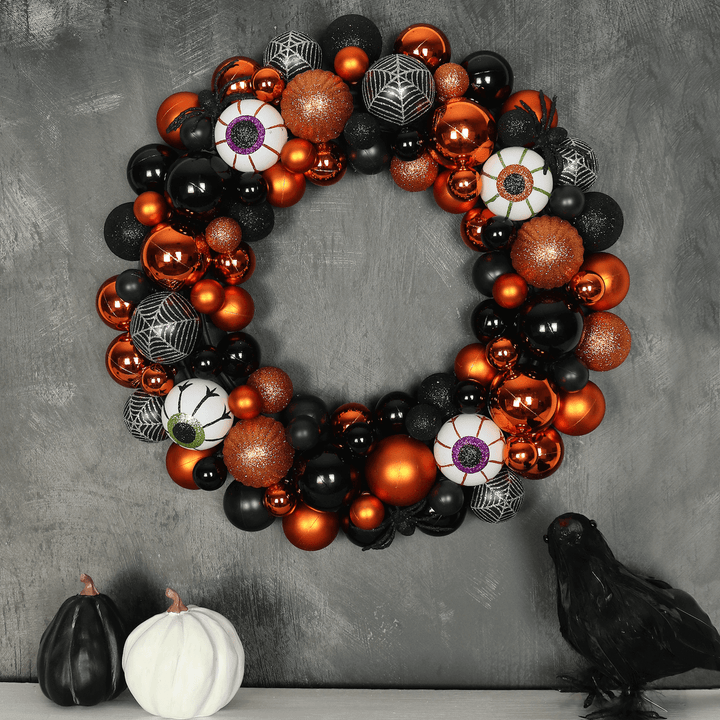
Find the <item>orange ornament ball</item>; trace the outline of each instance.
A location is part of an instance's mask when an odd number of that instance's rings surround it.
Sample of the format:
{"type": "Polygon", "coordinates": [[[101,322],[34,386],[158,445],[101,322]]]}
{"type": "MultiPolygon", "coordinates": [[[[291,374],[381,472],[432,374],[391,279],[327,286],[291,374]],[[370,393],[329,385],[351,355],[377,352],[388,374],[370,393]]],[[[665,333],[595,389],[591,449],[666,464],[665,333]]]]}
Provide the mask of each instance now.
{"type": "Polygon", "coordinates": [[[335,73],[347,83],[355,83],[361,80],[368,69],[370,64],[368,55],[362,48],[355,46],[347,46],[338,51],[334,60],[334,67],[335,73]]]}
{"type": "Polygon", "coordinates": [[[486,353],[487,359],[490,365],[500,371],[506,370],[514,366],[517,362],[519,358],[519,353],[517,347],[513,341],[506,337],[499,337],[489,341],[486,347],[486,353]]]}
{"type": "Polygon", "coordinates": [[[140,382],[140,388],[151,395],[163,396],[167,395],[174,385],[174,374],[172,370],[160,364],[155,363],[145,366],[142,372],[140,382]]]}
{"type": "Polygon", "coordinates": [[[241,420],[250,420],[260,415],[262,411],[263,401],[261,395],[255,387],[246,384],[237,386],[230,392],[228,400],[228,407],[235,417],[241,420]]]}
{"type": "Polygon", "coordinates": [[[591,307],[595,311],[604,311],[612,309],[621,303],[627,295],[630,284],[629,272],[624,262],[611,253],[603,252],[598,252],[586,255],[579,271],[594,273],[602,278],[604,285],[604,293],[600,299],[592,303],[591,307]]]}
{"type": "Polygon", "coordinates": [[[448,178],[447,184],[449,193],[459,200],[463,201],[476,200],[479,194],[482,182],[480,175],[477,171],[471,168],[460,168],[460,169],[452,171],[448,178]]]}
{"type": "Polygon", "coordinates": [[[438,206],[446,212],[454,214],[466,213],[476,204],[476,198],[464,201],[460,200],[451,193],[448,184],[451,173],[449,169],[438,174],[433,184],[433,196],[438,206]]]}
{"type": "Polygon", "coordinates": [[[484,207],[473,207],[465,213],[462,219],[460,229],[462,239],[466,246],[472,250],[479,252],[486,252],[492,249],[487,247],[482,240],[481,234],[483,228],[491,218],[496,216],[490,210],[484,207]]]}
{"type": "Polygon", "coordinates": [[[510,436],[507,440],[504,449],[504,463],[510,468],[518,473],[522,473],[528,471],[536,464],[538,457],[538,452],[531,436],[520,435],[518,436],[510,436]]]}
{"type": "Polygon", "coordinates": [[[217,312],[222,306],[225,300],[225,289],[218,281],[208,278],[204,278],[196,282],[193,286],[190,293],[190,299],[191,303],[196,310],[203,314],[211,314],[217,312]]]}
{"type": "Polygon", "coordinates": [[[368,486],[372,494],[389,505],[402,506],[414,505],[428,495],[436,480],[437,468],[432,451],[423,443],[407,435],[391,435],[379,441],[368,454],[365,467],[365,475],[368,486]]]}
{"type": "Polygon", "coordinates": [[[212,258],[212,264],[217,273],[227,285],[238,285],[243,283],[249,279],[254,272],[256,265],[256,256],[249,243],[241,242],[235,249],[229,252],[224,252],[217,255],[212,258]]]}
{"type": "Polygon", "coordinates": [[[394,52],[398,54],[405,54],[418,60],[429,69],[433,71],[441,65],[449,61],[451,54],[451,48],[449,40],[442,30],[432,25],[424,23],[417,23],[408,27],[399,34],[394,43],[394,52]]]}
{"type": "Polygon", "coordinates": [[[130,320],[135,307],[135,303],[130,303],[124,300],[117,295],[116,282],[117,276],[112,276],[101,285],[96,295],[96,309],[101,320],[109,327],[116,330],[125,331],[129,329],[130,320]]]}
{"type": "Polygon", "coordinates": [[[257,369],[248,377],[247,385],[254,388],[260,396],[262,401],[262,412],[271,414],[280,412],[288,405],[293,395],[293,385],[289,375],[279,368],[270,366],[266,366],[257,369]]]}
{"type": "Polygon", "coordinates": [[[240,224],[234,219],[227,217],[217,217],[209,222],[205,231],[205,240],[210,248],[214,251],[220,253],[228,253],[234,251],[240,244],[242,240],[242,230],[240,224]]]}
{"type": "Polygon", "coordinates": [[[432,119],[429,151],[439,163],[449,168],[469,167],[482,164],[492,155],[496,136],[496,123],[490,112],[471,100],[464,98],[453,98],[437,108],[432,119]]]}
{"type": "Polygon", "coordinates": [[[369,493],[361,493],[352,503],[349,510],[349,518],[356,527],[366,530],[371,530],[379,527],[385,517],[385,507],[382,501],[369,493]]]}
{"type": "Polygon", "coordinates": [[[284,208],[292,206],[301,200],[304,194],[306,186],[305,174],[288,171],[281,163],[277,163],[261,173],[267,185],[267,200],[272,206],[284,208]]]}
{"type": "Polygon", "coordinates": [[[193,108],[199,108],[199,98],[196,93],[188,92],[179,92],[171,95],[162,102],[157,112],[156,119],[156,126],[159,133],[164,142],[173,147],[179,149],[184,149],[184,146],[180,140],[180,128],[168,132],[168,128],[178,116],[186,110],[193,108]]]}
{"type": "Polygon", "coordinates": [[[488,393],[488,406],[492,420],[504,431],[512,435],[521,435],[541,430],[549,426],[558,409],[558,396],[548,380],[535,377],[511,370],[495,378],[488,393]]]}
{"type": "Polygon", "coordinates": [[[253,300],[250,294],[243,288],[231,285],[224,289],[224,301],[220,309],[210,315],[211,322],[218,328],[227,332],[235,332],[243,329],[253,320],[255,308],[253,300]]]}
{"type": "Polygon", "coordinates": [[[564,444],[562,438],[555,428],[552,426],[540,432],[534,433],[530,436],[536,451],[537,459],[531,467],[518,472],[526,479],[543,479],[554,473],[560,466],[564,457],[564,444]]]}
{"type": "Polygon", "coordinates": [[[252,81],[255,74],[260,68],[257,62],[250,58],[243,56],[233,56],[219,64],[214,71],[211,80],[211,87],[213,91],[220,92],[223,98],[231,94],[246,94],[254,92],[252,81]]]}
{"type": "Polygon", "coordinates": [[[467,70],[458,64],[448,62],[438,67],[434,74],[434,78],[436,90],[436,98],[438,102],[443,103],[450,99],[463,96],[469,87],[469,76],[467,70]]]}
{"type": "Polygon", "coordinates": [[[494,283],[492,289],[492,294],[495,301],[498,305],[506,309],[514,309],[519,307],[526,301],[528,294],[528,284],[524,278],[516,273],[505,273],[497,278],[494,283]]]}
{"type": "Polygon", "coordinates": [[[345,403],[337,408],[332,414],[330,420],[330,428],[333,436],[336,440],[340,439],[347,428],[356,423],[369,423],[371,419],[371,411],[365,406],[359,403],[345,403]]]}
{"type": "Polygon", "coordinates": [[[106,368],[113,380],[124,387],[131,388],[136,388],[140,385],[142,373],[148,363],[137,350],[133,344],[129,333],[123,333],[112,340],[106,350],[105,361],[106,368]]]}
{"type": "Polygon", "coordinates": [[[474,380],[484,386],[489,386],[498,374],[498,370],[488,361],[485,344],[473,343],[462,348],[455,358],[454,365],[454,372],[458,380],[474,380]]]}
{"type": "Polygon", "coordinates": [[[304,174],[307,179],[314,184],[320,186],[330,186],[340,181],[343,177],[347,169],[347,156],[340,146],[334,143],[326,142],[321,142],[316,145],[316,163],[308,170],[304,174]]]}
{"type": "MultiPolygon", "coordinates": [[[[540,98],[540,92],[533,90],[522,90],[511,94],[504,103],[501,110],[501,115],[513,109],[523,109],[521,102],[526,103],[535,114],[539,121],[542,116],[542,106],[540,98]]],[[[550,111],[552,99],[543,94],[546,116],[550,111]]],[[[558,123],[558,115],[556,110],[552,117],[551,127],[556,127],[558,123]]]]}
{"type": "Polygon", "coordinates": [[[263,503],[268,512],[275,517],[285,517],[295,510],[299,501],[298,494],[294,488],[286,482],[281,482],[267,487],[263,499],[263,503]]]}
{"type": "Polygon", "coordinates": [[[604,397],[599,387],[590,380],[583,389],[575,392],[560,391],[558,409],[552,425],[559,431],[567,435],[576,436],[584,435],[591,432],[599,426],[605,415],[606,405],[604,397]]]}
{"type": "Polygon", "coordinates": [[[256,71],[252,78],[252,89],[257,99],[267,103],[272,103],[280,98],[285,87],[285,80],[277,69],[273,67],[262,67],[256,71]]]}
{"type": "Polygon", "coordinates": [[[568,291],[580,302],[589,306],[593,306],[602,299],[605,292],[605,286],[602,277],[596,273],[581,270],[574,276],[573,276],[568,284],[568,291]]]}
{"type": "Polygon", "coordinates": [[[152,191],[147,191],[138,195],[133,204],[133,211],[136,218],[143,225],[152,227],[166,220],[170,213],[170,208],[163,194],[152,191]]]}
{"type": "Polygon", "coordinates": [[[165,289],[175,291],[192,286],[202,277],[209,267],[210,261],[202,235],[195,237],[180,231],[165,223],[161,223],[152,229],[141,246],[140,261],[142,270],[151,280],[165,289]]]}
{"type": "Polygon", "coordinates": [[[438,175],[439,169],[438,163],[425,151],[416,160],[403,160],[396,156],[391,159],[390,168],[390,173],[393,180],[400,188],[409,192],[423,192],[433,185],[438,175]]]}
{"type": "Polygon", "coordinates": [[[284,145],[281,151],[280,159],[284,167],[289,171],[295,173],[304,173],[314,167],[317,161],[317,149],[315,145],[309,141],[301,138],[293,138],[284,145]]]}
{"type": "Polygon", "coordinates": [[[172,442],[166,453],[166,468],[169,475],[175,483],[184,488],[194,490],[199,489],[193,479],[193,470],[198,461],[203,458],[211,455],[215,452],[216,448],[209,448],[202,450],[196,450],[185,448],[172,442]]]}
{"type": "Polygon", "coordinates": [[[605,311],[591,313],[585,317],[582,336],[574,353],[588,369],[596,371],[606,371],[614,369],[624,362],[628,356],[631,348],[631,334],[625,322],[619,317],[613,313],[605,311]]]}
{"type": "Polygon", "coordinates": [[[303,503],[299,503],[292,513],[282,518],[282,526],[284,534],[290,543],[301,550],[310,551],[318,551],[330,545],[337,536],[340,528],[340,520],[338,512],[319,512],[309,507],[303,503]]]}

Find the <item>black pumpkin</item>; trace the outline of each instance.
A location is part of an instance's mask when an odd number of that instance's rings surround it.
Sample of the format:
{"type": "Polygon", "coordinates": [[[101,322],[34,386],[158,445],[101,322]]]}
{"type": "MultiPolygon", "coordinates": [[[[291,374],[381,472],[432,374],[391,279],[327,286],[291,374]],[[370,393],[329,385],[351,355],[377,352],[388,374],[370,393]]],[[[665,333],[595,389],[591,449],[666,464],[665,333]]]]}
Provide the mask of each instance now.
{"type": "Polygon", "coordinates": [[[121,664],[122,653],[127,634],[123,621],[114,602],[107,596],[97,591],[91,578],[83,573],[80,580],[86,585],[82,592],[64,602],[42,636],[38,653],[38,680],[42,691],[50,700],[62,706],[79,705],[90,706],[116,697],[126,686],[121,664]]]}

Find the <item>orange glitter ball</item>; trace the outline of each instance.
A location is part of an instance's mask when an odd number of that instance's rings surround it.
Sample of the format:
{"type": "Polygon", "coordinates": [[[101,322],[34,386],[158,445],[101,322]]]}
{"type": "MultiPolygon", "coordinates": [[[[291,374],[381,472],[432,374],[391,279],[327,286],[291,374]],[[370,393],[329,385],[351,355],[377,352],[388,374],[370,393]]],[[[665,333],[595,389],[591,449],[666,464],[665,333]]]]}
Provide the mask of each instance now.
{"type": "Polygon", "coordinates": [[[328,71],[320,70],[309,70],[298,75],[290,81],[282,95],[281,106],[281,113],[288,128],[294,135],[316,143],[323,142],[339,137],[346,123],[353,111],[353,99],[348,87],[337,75],[328,71]]]}
{"type": "Polygon", "coordinates": [[[223,459],[228,469],[235,479],[246,485],[253,487],[267,487],[275,484],[283,479],[292,466],[294,451],[286,439],[284,426],[276,420],[261,415],[256,418],[239,422],[232,427],[225,439],[223,447],[223,459]]]}
{"type": "Polygon", "coordinates": [[[281,368],[266,366],[255,371],[248,377],[247,385],[254,388],[262,398],[262,413],[277,413],[284,409],[291,400],[293,393],[293,385],[291,379],[281,368]]]}
{"type": "Polygon", "coordinates": [[[395,183],[401,188],[410,192],[421,192],[432,186],[439,172],[439,165],[428,153],[424,153],[414,160],[405,161],[395,156],[391,159],[390,168],[390,173],[395,183]]]}
{"type": "Polygon", "coordinates": [[[454,63],[445,63],[437,68],[434,74],[437,100],[442,103],[454,97],[460,97],[464,95],[469,86],[469,76],[466,70],[461,65],[454,63]]]}
{"type": "Polygon", "coordinates": [[[607,371],[618,367],[628,356],[631,346],[631,334],[625,322],[613,313],[604,311],[589,314],[584,321],[583,335],[575,351],[576,356],[591,370],[598,371],[607,371]]]}
{"type": "Polygon", "coordinates": [[[229,253],[236,249],[242,240],[242,232],[241,227],[237,221],[228,217],[217,217],[208,224],[205,233],[205,239],[209,247],[213,250],[220,253],[229,253]]]}
{"type": "Polygon", "coordinates": [[[583,261],[584,249],[581,237],[575,228],[567,221],[553,216],[534,217],[524,223],[519,229],[510,254],[513,267],[528,283],[536,287],[546,289],[557,288],[569,282],[578,271],[583,261]]]}

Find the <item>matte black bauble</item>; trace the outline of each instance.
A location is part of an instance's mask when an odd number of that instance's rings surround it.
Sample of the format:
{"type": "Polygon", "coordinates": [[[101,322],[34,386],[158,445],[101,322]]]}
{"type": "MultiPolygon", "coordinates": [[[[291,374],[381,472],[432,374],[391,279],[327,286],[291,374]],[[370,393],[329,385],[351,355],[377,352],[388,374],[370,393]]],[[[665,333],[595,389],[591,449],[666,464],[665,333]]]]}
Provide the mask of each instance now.
{"type": "Polygon", "coordinates": [[[465,495],[461,486],[450,480],[446,479],[438,482],[436,484],[428,495],[428,506],[437,513],[444,516],[451,516],[460,512],[465,502],[465,495]]]}
{"type": "Polygon", "coordinates": [[[138,304],[146,297],[153,292],[153,285],[147,276],[140,270],[131,268],[120,273],[115,280],[115,286],[118,296],[123,300],[130,303],[138,304]]]}
{"type": "Polygon", "coordinates": [[[255,204],[249,204],[237,201],[222,207],[223,214],[237,221],[241,227],[243,241],[252,243],[265,238],[272,232],[275,222],[274,209],[266,200],[255,204]]]}
{"type": "Polygon", "coordinates": [[[224,494],[223,503],[223,509],[228,520],[235,526],[242,530],[252,532],[260,531],[270,526],[276,518],[268,512],[263,501],[265,492],[265,487],[258,488],[247,486],[234,480],[228,486],[224,494]]]}
{"type": "Polygon", "coordinates": [[[515,272],[508,254],[502,251],[493,251],[481,254],[475,262],[472,269],[472,279],[473,283],[480,293],[489,297],[492,296],[492,287],[499,276],[507,273],[511,273],[515,272]]]}
{"type": "Polygon", "coordinates": [[[109,249],[117,256],[124,260],[131,261],[139,261],[142,244],[150,228],[139,222],[135,216],[132,202],[128,202],[115,207],[107,216],[104,226],[104,239],[109,249]]]}
{"type": "Polygon", "coordinates": [[[286,438],[293,448],[300,451],[306,451],[316,446],[320,439],[320,429],[319,425],[314,418],[307,415],[298,415],[290,420],[286,427],[286,438]]]}
{"type": "Polygon", "coordinates": [[[390,165],[390,154],[387,146],[384,141],[380,140],[372,146],[368,148],[350,148],[348,155],[348,160],[353,169],[361,174],[372,175],[380,173],[390,165]]]}
{"type": "Polygon", "coordinates": [[[555,382],[561,389],[570,392],[576,392],[583,389],[589,380],[589,370],[574,353],[570,353],[553,362],[552,371],[552,375],[555,382]]]}
{"type": "Polygon", "coordinates": [[[548,209],[550,214],[565,220],[571,221],[583,212],[585,201],[585,195],[579,188],[569,185],[555,188],[552,193],[548,202],[548,209]]]}

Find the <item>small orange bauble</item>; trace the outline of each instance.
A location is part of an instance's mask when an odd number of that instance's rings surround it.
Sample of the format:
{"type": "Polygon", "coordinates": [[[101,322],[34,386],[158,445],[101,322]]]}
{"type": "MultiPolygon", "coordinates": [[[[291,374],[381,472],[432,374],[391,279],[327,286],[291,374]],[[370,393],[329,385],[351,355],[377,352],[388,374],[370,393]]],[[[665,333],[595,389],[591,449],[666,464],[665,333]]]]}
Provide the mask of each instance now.
{"type": "Polygon", "coordinates": [[[437,467],[432,451],[423,443],[407,435],[391,435],[379,441],[367,456],[365,468],[365,476],[371,493],[387,504],[398,506],[407,506],[415,504],[427,496],[436,481],[437,467]]]}
{"type": "Polygon", "coordinates": [[[144,368],[141,375],[140,385],[141,389],[150,394],[159,396],[163,396],[167,395],[174,385],[174,374],[172,370],[160,364],[154,363],[144,368]]]}
{"type": "Polygon", "coordinates": [[[197,93],[187,92],[179,92],[171,95],[162,102],[157,112],[156,119],[156,126],[159,133],[164,142],[173,147],[184,150],[184,146],[180,140],[180,127],[168,133],[167,129],[180,114],[186,110],[199,107],[199,99],[197,93]]]}
{"type": "Polygon", "coordinates": [[[436,98],[438,102],[443,103],[452,98],[463,96],[469,87],[469,76],[467,70],[460,65],[448,62],[438,67],[434,74],[436,90],[436,98]]]}
{"type": "Polygon", "coordinates": [[[282,526],[284,534],[291,544],[302,550],[309,551],[316,551],[324,548],[331,544],[336,537],[340,527],[340,520],[338,512],[319,512],[309,507],[303,503],[299,503],[293,512],[282,519],[282,526]]]}
{"type": "Polygon", "coordinates": [[[454,372],[458,380],[475,380],[484,386],[488,386],[498,374],[498,370],[489,363],[486,352],[486,345],[478,343],[473,343],[462,348],[455,358],[454,365],[454,372]]]}
{"type": "MultiPolygon", "coordinates": [[[[526,103],[536,115],[539,121],[542,115],[542,108],[539,91],[529,90],[524,90],[513,93],[509,96],[503,105],[501,111],[501,115],[516,108],[523,109],[521,103],[522,102],[526,103]]],[[[551,99],[544,95],[544,102],[546,110],[546,114],[550,112],[551,99]]],[[[554,111],[551,127],[556,127],[558,123],[558,118],[557,111],[554,111]]]]}
{"type": "Polygon", "coordinates": [[[235,93],[245,94],[253,92],[252,77],[261,68],[253,59],[243,56],[234,56],[220,63],[212,74],[211,87],[213,91],[222,92],[222,98],[235,93]]]}
{"type": "Polygon", "coordinates": [[[588,369],[596,371],[607,371],[616,368],[626,360],[631,348],[631,334],[625,322],[614,313],[603,311],[590,313],[584,320],[583,333],[580,341],[575,351],[576,355],[588,369]]]}
{"type": "Polygon", "coordinates": [[[129,333],[123,333],[112,340],[106,351],[105,360],[106,368],[115,382],[127,388],[137,388],[140,384],[142,372],[146,366],[147,362],[137,350],[131,340],[129,333]]]}
{"type": "Polygon", "coordinates": [[[520,473],[530,470],[536,464],[538,457],[538,452],[531,436],[520,435],[508,437],[504,448],[504,461],[507,466],[520,473]]]}
{"type": "Polygon", "coordinates": [[[353,501],[349,510],[349,518],[356,527],[367,530],[375,529],[383,522],[385,515],[385,507],[381,500],[373,495],[367,493],[363,493],[353,501]]]}
{"type": "Polygon", "coordinates": [[[491,385],[488,397],[488,405],[492,419],[503,431],[513,435],[520,435],[541,430],[550,425],[558,407],[558,396],[548,380],[529,376],[511,369],[504,374],[496,377],[491,385]]]}
{"type": "Polygon", "coordinates": [[[210,315],[210,319],[215,326],[227,332],[235,332],[243,329],[251,322],[254,316],[254,303],[249,293],[241,287],[233,286],[227,286],[224,292],[225,299],[220,309],[210,315]]]}
{"type": "Polygon", "coordinates": [[[279,71],[272,67],[263,67],[256,71],[252,78],[252,88],[257,99],[270,104],[280,98],[285,87],[285,81],[279,71]]]}
{"type": "Polygon", "coordinates": [[[234,251],[239,245],[242,239],[242,232],[240,224],[234,219],[227,217],[217,217],[208,224],[205,231],[205,240],[210,248],[215,252],[224,253],[228,253],[234,251]]]}
{"type": "Polygon", "coordinates": [[[256,417],[261,414],[263,401],[257,389],[246,384],[237,386],[230,392],[228,400],[228,407],[235,417],[242,420],[248,420],[256,417]]]}
{"type": "Polygon", "coordinates": [[[287,142],[282,148],[280,158],[282,163],[286,169],[294,173],[304,173],[314,167],[317,161],[317,150],[315,145],[309,141],[301,138],[293,138],[287,142]]]}
{"type": "Polygon", "coordinates": [[[486,347],[486,353],[487,359],[490,365],[498,370],[503,371],[512,367],[516,364],[519,357],[519,353],[517,348],[513,341],[506,337],[498,337],[489,341],[486,347]]]}
{"type": "Polygon", "coordinates": [[[401,32],[397,37],[394,43],[394,52],[398,54],[404,54],[419,60],[429,69],[433,71],[441,65],[449,61],[451,54],[450,42],[442,30],[432,25],[423,23],[418,23],[410,26],[401,32]]]}
{"type": "Polygon", "coordinates": [[[292,513],[295,509],[299,501],[298,494],[295,488],[286,482],[280,482],[266,488],[263,499],[263,503],[268,512],[275,517],[284,517],[292,513]]]}
{"type": "Polygon", "coordinates": [[[289,375],[279,368],[270,366],[264,366],[255,371],[248,377],[247,385],[256,389],[262,400],[262,412],[271,414],[280,412],[288,405],[293,395],[293,385],[289,375]]]}
{"type": "Polygon", "coordinates": [[[495,281],[492,288],[492,294],[495,301],[499,306],[508,309],[512,309],[520,307],[527,300],[528,290],[528,285],[524,278],[516,273],[507,273],[498,277],[495,281]]]}
{"type": "Polygon", "coordinates": [[[578,436],[591,432],[599,426],[605,414],[606,405],[604,397],[598,386],[590,380],[583,389],[575,392],[560,391],[558,409],[552,424],[557,430],[567,435],[578,436]]]}
{"type": "Polygon", "coordinates": [[[555,428],[551,426],[543,431],[532,434],[531,438],[535,448],[537,456],[535,463],[529,468],[518,472],[527,479],[542,479],[551,475],[559,468],[564,456],[564,444],[562,438],[555,428]]]}
{"type": "Polygon", "coordinates": [[[327,142],[321,142],[316,145],[316,163],[308,170],[304,174],[307,179],[315,185],[324,186],[332,185],[340,181],[343,177],[347,169],[347,156],[341,147],[335,143],[327,142]]]}
{"type": "Polygon", "coordinates": [[[218,281],[208,278],[203,278],[196,283],[192,288],[190,294],[190,301],[194,308],[199,312],[205,314],[211,314],[218,311],[222,306],[225,300],[225,292],[224,288],[218,281]]]}
{"type": "Polygon", "coordinates": [[[359,403],[345,403],[336,409],[332,414],[330,420],[330,428],[333,436],[336,440],[340,439],[347,428],[351,425],[357,423],[369,423],[371,419],[371,411],[365,406],[359,403]]]}
{"type": "Polygon", "coordinates": [[[367,53],[361,48],[356,46],[347,46],[338,51],[334,60],[334,69],[336,74],[346,82],[351,83],[355,83],[361,80],[368,69],[370,64],[367,53]]]}
{"type": "Polygon", "coordinates": [[[137,196],[133,204],[133,211],[136,218],[143,225],[152,227],[164,221],[168,218],[170,210],[164,195],[153,191],[146,191],[137,196]]]}
{"type": "Polygon", "coordinates": [[[243,283],[249,279],[254,272],[256,265],[256,259],[255,254],[251,247],[248,243],[241,242],[235,250],[218,254],[212,258],[212,264],[215,269],[224,282],[230,285],[238,285],[243,283]]]}
{"type": "Polygon", "coordinates": [[[135,308],[135,304],[122,300],[117,293],[116,286],[116,280],[117,276],[112,276],[101,285],[96,296],[96,309],[102,321],[108,326],[116,330],[128,331],[131,317],[135,308]]]}
{"type": "Polygon", "coordinates": [[[568,284],[568,289],[575,299],[582,303],[592,307],[601,300],[605,292],[605,286],[602,277],[596,273],[587,271],[581,270],[573,276],[568,284]]]}
{"type": "Polygon", "coordinates": [[[482,181],[478,172],[471,168],[463,168],[452,171],[448,178],[448,191],[457,199],[463,201],[476,200],[479,194],[482,181]]]}
{"type": "Polygon", "coordinates": [[[630,281],[629,271],[623,261],[611,253],[603,252],[596,252],[586,256],[580,270],[595,273],[603,279],[605,289],[601,299],[592,303],[592,310],[597,311],[605,311],[617,306],[624,300],[629,289],[630,281]]]}
{"type": "Polygon", "coordinates": [[[449,169],[438,174],[433,184],[433,194],[435,201],[440,208],[449,213],[458,214],[467,212],[476,204],[476,198],[465,201],[457,199],[449,190],[448,183],[451,173],[449,169]]]}
{"type": "Polygon", "coordinates": [[[277,163],[262,173],[267,185],[267,200],[272,206],[285,208],[294,205],[303,197],[306,186],[305,174],[288,171],[281,163],[277,163]]]}
{"type": "Polygon", "coordinates": [[[492,250],[483,243],[481,235],[482,229],[491,218],[496,216],[490,210],[484,207],[474,207],[466,212],[462,219],[460,229],[462,239],[466,246],[475,251],[483,252],[492,250]]]}
{"type": "Polygon", "coordinates": [[[199,460],[213,454],[216,448],[208,448],[204,450],[196,450],[185,448],[172,442],[166,453],[166,468],[169,475],[174,482],[185,489],[190,489],[194,490],[199,488],[193,480],[193,469],[199,460]]]}
{"type": "Polygon", "coordinates": [[[409,192],[423,192],[433,185],[438,175],[439,169],[438,163],[431,157],[429,153],[425,152],[416,159],[405,161],[396,156],[392,158],[390,165],[390,173],[393,180],[400,188],[409,192]]]}

